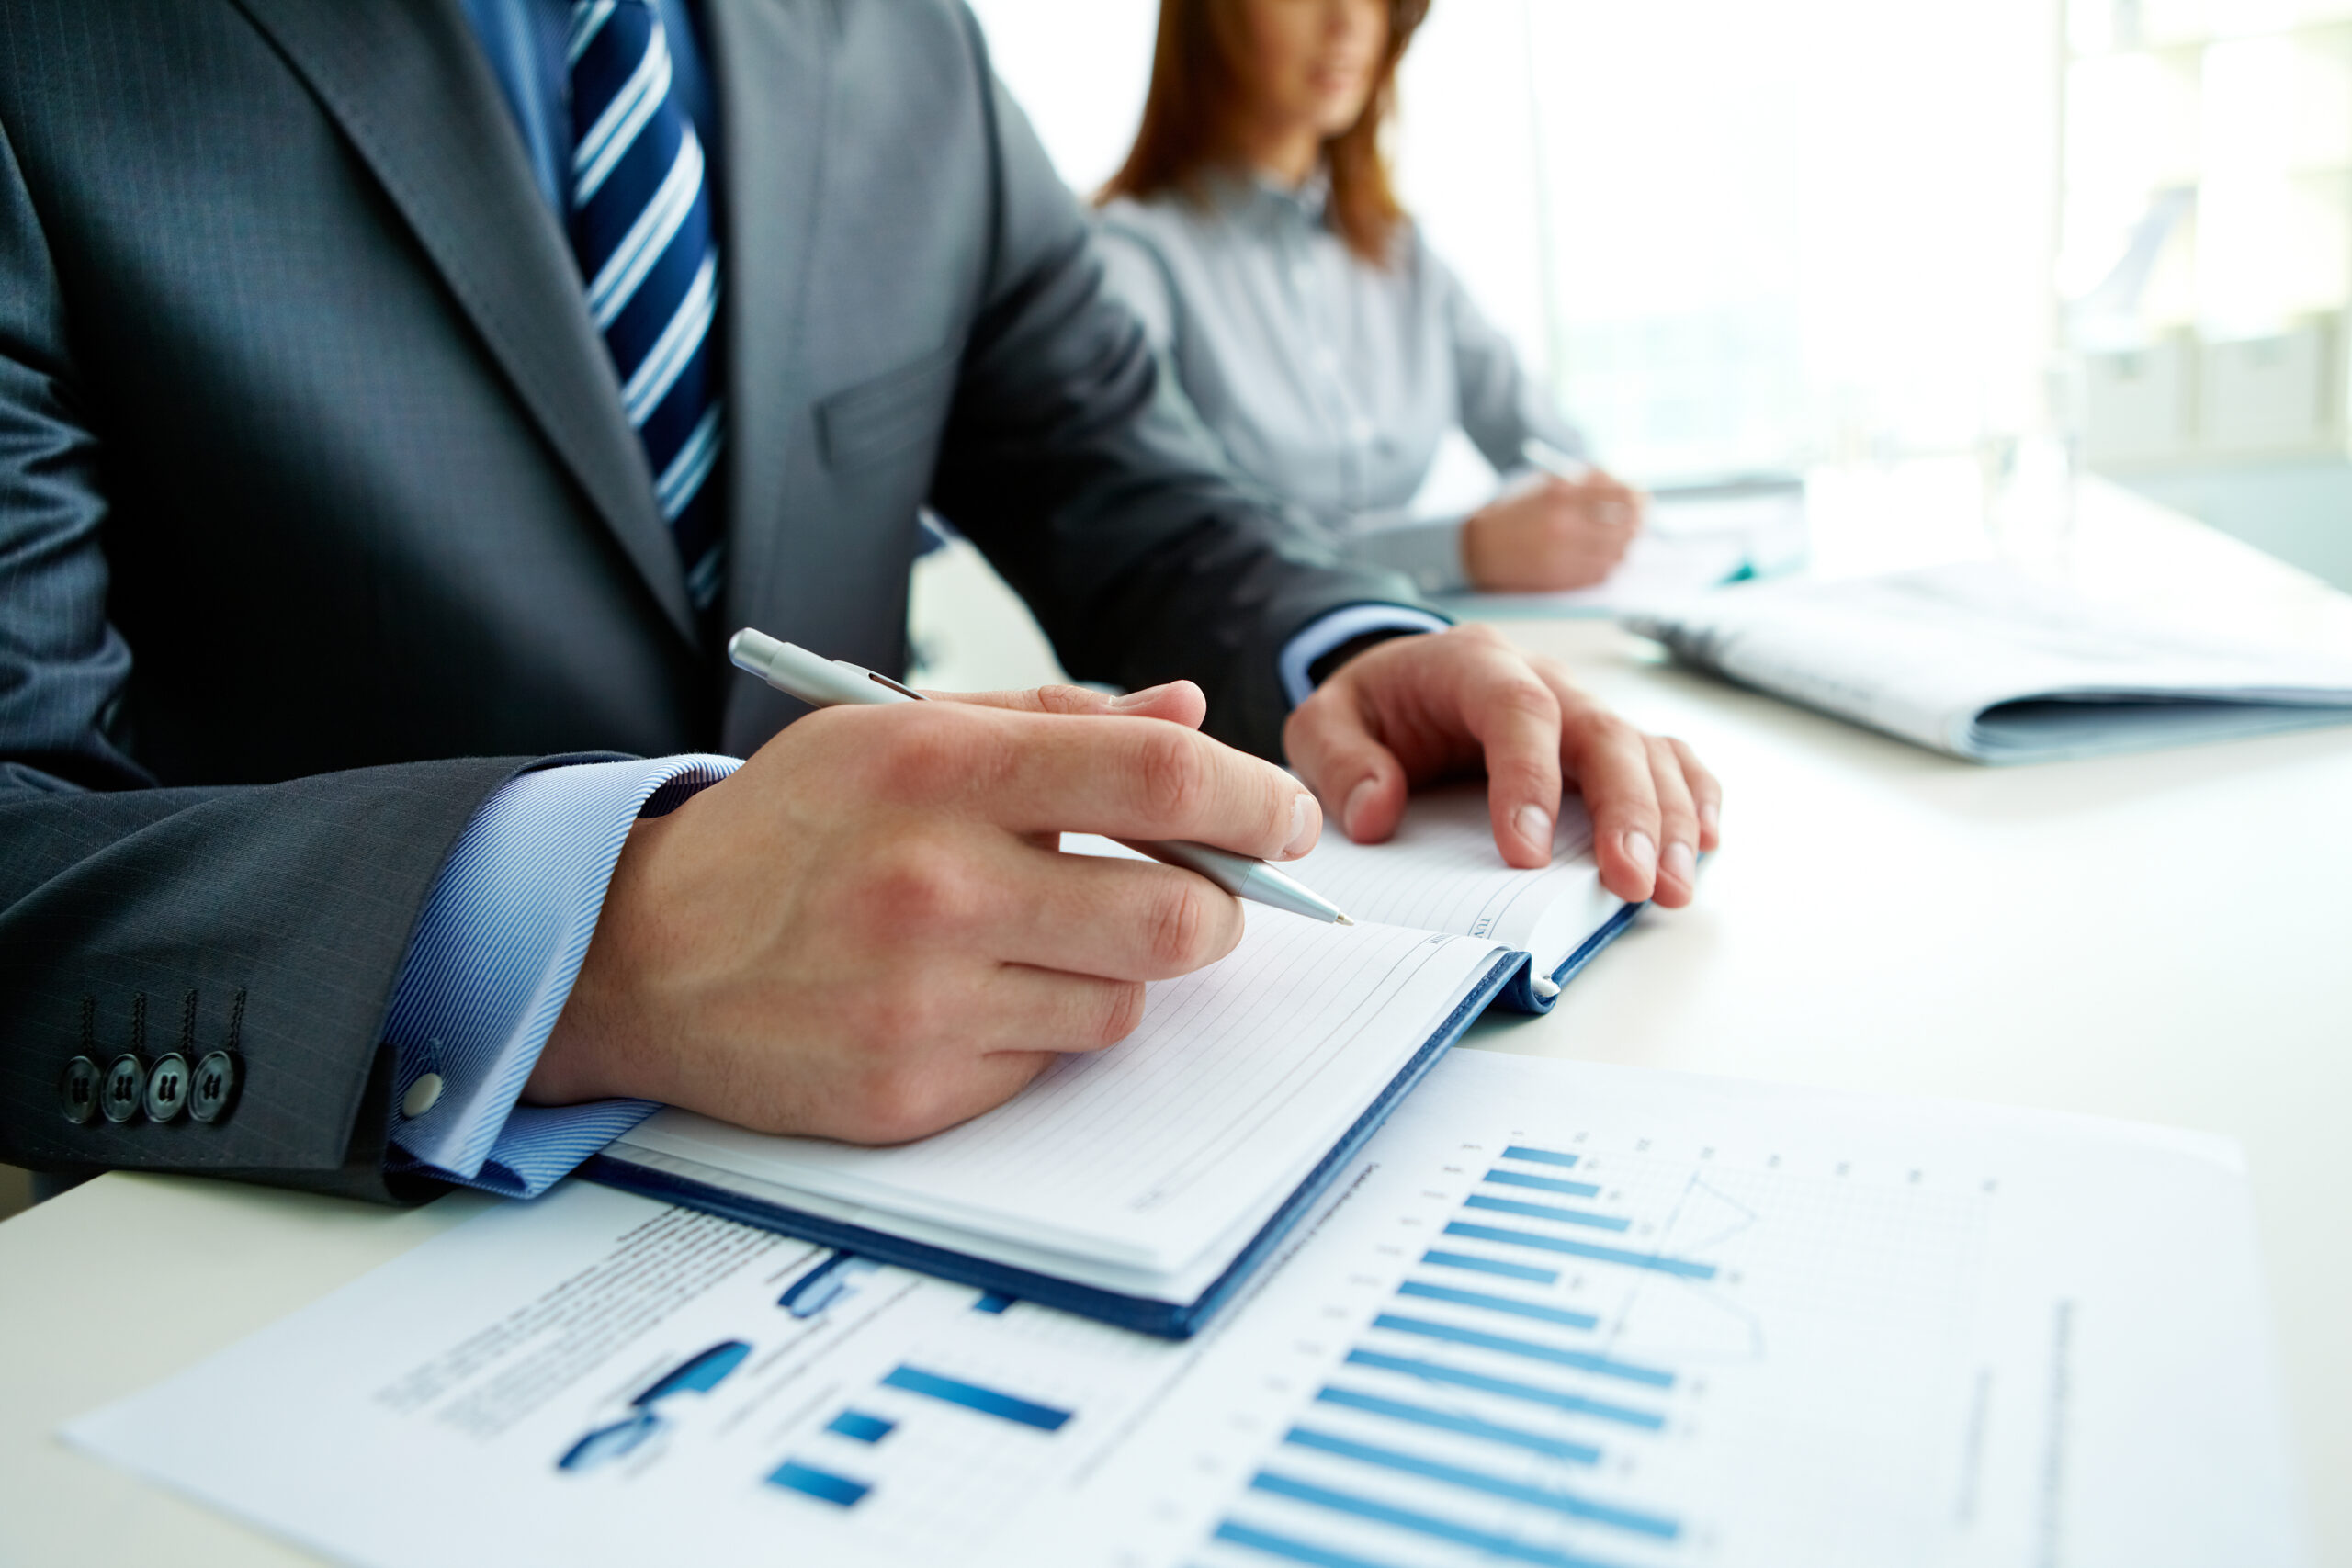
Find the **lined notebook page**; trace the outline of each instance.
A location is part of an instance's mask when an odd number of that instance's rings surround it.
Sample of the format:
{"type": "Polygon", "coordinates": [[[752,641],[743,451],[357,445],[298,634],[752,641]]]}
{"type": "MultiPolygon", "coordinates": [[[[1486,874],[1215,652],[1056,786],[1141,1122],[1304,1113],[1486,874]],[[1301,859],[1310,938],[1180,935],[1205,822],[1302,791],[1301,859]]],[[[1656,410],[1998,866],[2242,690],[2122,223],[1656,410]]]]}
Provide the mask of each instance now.
{"type": "Polygon", "coordinates": [[[1329,824],[1314,852],[1283,868],[1357,919],[1487,939],[1533,953],[1539,973],[1547,973],[1615,909],[1621,902],[1600,889],[1589,821],[1579,798],[1566,797],[1555,826],[1553,863],[1536,872],[1512,868],[1504,862],[1494,841],[1485,784],[1451,785],[1413,795],[1397,834],[1384,845],[1357,845],[1329,824]]]}
{"type": "Polygon", "coordinates": [[[678,1111],[663,1111],[628,1136],[628,1143],[822,1196],[1017,1242],[1157,1270],[1182,1268],[1250,1213],[1261,1224],[1412,1055],[1497,956],[1493,943],[1384,926],[1334,927],[1247,905],[1247,934],[1232,955],[1203,971],[1148,987],[1145,1021],[1131,1038],[1100,1054],[1064,1057],[1008,1104],[921,1143],[884,1150],[757,1134],[678,1111]]]}

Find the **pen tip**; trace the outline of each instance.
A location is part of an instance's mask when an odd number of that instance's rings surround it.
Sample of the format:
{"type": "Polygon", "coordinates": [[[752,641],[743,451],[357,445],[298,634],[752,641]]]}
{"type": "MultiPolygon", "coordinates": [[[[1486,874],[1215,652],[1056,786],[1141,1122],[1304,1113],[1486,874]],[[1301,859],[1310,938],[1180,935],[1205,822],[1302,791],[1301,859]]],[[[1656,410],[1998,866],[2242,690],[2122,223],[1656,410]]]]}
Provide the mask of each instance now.
{"type": "Polygon", "coordinates": [[[1342,913],[1337,916],[1335,924],[1344,926],[1352,926],[1356,924],[1351,918],[1342,913]]]}

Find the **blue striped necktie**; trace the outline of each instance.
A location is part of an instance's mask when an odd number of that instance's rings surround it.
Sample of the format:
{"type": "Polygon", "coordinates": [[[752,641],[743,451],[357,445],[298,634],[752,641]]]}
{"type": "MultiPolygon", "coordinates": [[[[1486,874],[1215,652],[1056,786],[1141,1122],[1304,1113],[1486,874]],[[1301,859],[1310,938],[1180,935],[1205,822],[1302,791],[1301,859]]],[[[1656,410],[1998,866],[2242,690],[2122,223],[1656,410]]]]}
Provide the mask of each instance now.
{"type": "Polygon", "coordinates": [[[672,63],[661,18],[647,0],[574,0],[567,44],[574,142],[569,231],[594,321],[607,347],[621,383],[624,411],[648,455],[659,504],[682,559],[690,597],[698,611],[707,611],[718,597],[724,568],[723,524],[710,480],[725,434],[714,329],[718,296],[718,256],[702,148],[690,119],[672,95],[672,63]]]}

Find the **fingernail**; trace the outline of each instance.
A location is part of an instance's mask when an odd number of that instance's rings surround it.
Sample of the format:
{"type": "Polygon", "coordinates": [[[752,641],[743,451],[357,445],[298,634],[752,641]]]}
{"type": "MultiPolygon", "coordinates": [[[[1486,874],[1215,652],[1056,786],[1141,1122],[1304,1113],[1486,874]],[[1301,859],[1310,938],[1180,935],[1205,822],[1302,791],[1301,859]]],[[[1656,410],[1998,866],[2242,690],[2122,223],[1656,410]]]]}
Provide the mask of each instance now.
{"type": "Polygon", "coordinates": [[[1695,859],[1690,846],[1678,840],[1668,843],[1663,857],[1663,866],[1666,875],[1687,887],[1695,887],[1695,859]]]}
{"type": "Polygon", "coordinates": [[[1109,705],[1114,709],[1130,711],[1149,706],[1165,695],[1170,689],[1172,683],[1164,683],[1125,694],[1111,700],[1109,705]]]}
{"type": "Polygon", "coordinates": [[[1377,788],[1377,779],[1367,778],[1353,788],[1346,799],[1342,813],[1342,827],[1351,838],[1356,836],[1360,816],[1368,807],[1371,799],[1377,788]]]}
{"type": "Polygon", "coordinates": [[[1712,803],[1700,807],[1701,822],[1707,835],[1712,839],[1719,834],[1719,808],[1712,803]]]}
{"type": "Polygon", "coordinates": [[[1513,818],[1515,828],[1525,842],[1548,856],[1552,847],[1554,818],[1542,807],[1530,803],[1519,808],[1513,818]]]}
{"type": "Polygon", "coordinates": [[[1294,797],[1290,838],[1283,851],[1283,859],[1295,859],[1306,853],[1315,842],[1319,824],[1317,809],[1312,795],[1302,791],[1294,797]]]}
{"type": "Polygon", "coordinates": [[[1634,830],[1626,833],[1623,840],[1624,852],[1641,875],[1645,878],[1654,878],[1657,867],[1657,850],[1654,840],[1645,831],[1634,830]]]}

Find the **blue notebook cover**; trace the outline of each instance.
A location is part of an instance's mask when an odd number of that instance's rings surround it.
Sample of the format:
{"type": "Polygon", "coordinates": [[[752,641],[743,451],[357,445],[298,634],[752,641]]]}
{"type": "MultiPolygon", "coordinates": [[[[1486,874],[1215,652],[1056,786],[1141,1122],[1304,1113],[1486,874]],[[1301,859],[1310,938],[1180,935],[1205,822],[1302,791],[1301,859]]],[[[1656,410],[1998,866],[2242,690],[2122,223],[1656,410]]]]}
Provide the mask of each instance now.
{"type": "MultiPolygon", "coordinates": [[[[579,1171],[588,1179],[888,1263],[1003,1296],[1025,1300],[1161,1337],[1182,1339],[1194,1334],[1239,1292],[1400,1103],[1473,1021],[1493,1004],[1529,1013],[1547,1013],[1557,1000],[1536,996],[1529,954],[1503,953],[1228,1266],[1194,1301],[1179,1303],[1112,1292],[834,1221],[608,1154],[594,1156],[579,1171]]],[[[1642,905],[1625,905],[1600,926],[1552,973],[1554,984],[1564,985],[1635,920],[1642,905]]]]}

